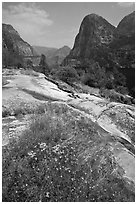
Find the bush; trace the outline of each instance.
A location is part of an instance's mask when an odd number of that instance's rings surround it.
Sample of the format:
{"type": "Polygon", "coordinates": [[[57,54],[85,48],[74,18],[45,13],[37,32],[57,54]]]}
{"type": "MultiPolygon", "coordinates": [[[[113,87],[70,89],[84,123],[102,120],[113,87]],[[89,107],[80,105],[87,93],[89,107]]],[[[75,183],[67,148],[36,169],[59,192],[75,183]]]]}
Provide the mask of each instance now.
{"type": "Polygon", "coordinates": [[[109,101],[117,102],[130,105],[132,104],[132,100],[134,100],[132,98],[117,92],[113,89],[113,90],[104,89],[100,89],[100,92],[99,92],[101,96],[105,98],[111,100],[109,101]]]}
{"type": "Polygon", "coordinates": [[[128,94],[128,91],[127,87],[121,86],[117,86],[115,89],[116,91],[120,93],[126,95],[124,94],[128,94]]]}
{"type": "Polygon", "coordinates": [[[76,70],[74,69],[76,68],[70,67],[61,67],[54,76],[55,76],[59,79],[69,84],[71,84],[79,79],[79,77],[76,70]]]}
{"type": "Polygon", "coordinates": [[[18,67],[16,68],[24,67],[24,61],[22,56],[17,53],[9,52],[7,51],[3,53],[2,60],[2,65],[6,67],[11,66],[18,67]]]}
{"type": "Polygon", "coordinates": [[[42,54],[40,59],[39,68],[40,72],[47,75],[48,73],[49,75],[50,70],[48,65],[46,61],[46,56],[43,54],[42,54]]]}
{"type": "Polygon", "coordinates": [[[120,86],[121,86],[125,87],[126,85],[126,77],[120,72],[118,70],[115,66],[113,69],[114,83],[115,87],[120,86]]]}
{"type": "Polygon", "coordinates": [[[106,85],[107,80],[106,75],[105,69],[103,67],[101,68],[98,63],[94,63],[90,65],[87,70],[87,74],[86,72],[82,78],[83,83],[86,85],[97,88],[105,87],[106,85]]]}
{"type": "Polygon", "coordinates": [[[27,59],[26,64],[27,68],[31,68],[32,70],[33,66],[33,63],[31,59],[27,59]]]}

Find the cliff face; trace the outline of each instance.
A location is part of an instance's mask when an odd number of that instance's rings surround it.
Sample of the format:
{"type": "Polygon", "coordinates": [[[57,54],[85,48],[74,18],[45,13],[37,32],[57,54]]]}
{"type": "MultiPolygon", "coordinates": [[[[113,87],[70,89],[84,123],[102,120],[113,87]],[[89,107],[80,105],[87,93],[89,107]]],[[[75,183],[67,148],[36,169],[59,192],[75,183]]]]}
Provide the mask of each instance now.
{"type": "Polygon", "coordinates": [[[85,17],[82,22],[80,28],[78,35],[76,36],[74,46],[70,53],[64,61],[64,64],[76,64],[74,65],[81,64],[84,60],[85,62],[92,61],[98,62],[100,66],[109,67],[115,64],[116,65],[120,68],[125,68],[134,67],[134,58],[135,36],[135,12],[134,12],[123,18],[119,24],[116,28],[100,16],[93,14],[91,14],[85,17]]]}
{"type": "Polygon", "coordinates": [[[2,24],[2,47],[4,52],[8,52],[17,54],[23,56],[33,56],[35,53],[32,47],[20,37],[19,33],[10,25],[6,24],[2,24]]]}
{"type": "Polygon", "coordinates": [[[99,16],[95,14],[92,14],[85,17],[82,22],[80,28],[78,35],[76,37],[75,41],[74,46],[70,53],[70,56],[76,58],[88,58],[92,57],[92,53],[93,49],[98,47],[101,46],[107,46],[113,39],[113,34],[115,27],[113,26],[100,16],[99,16]]]}

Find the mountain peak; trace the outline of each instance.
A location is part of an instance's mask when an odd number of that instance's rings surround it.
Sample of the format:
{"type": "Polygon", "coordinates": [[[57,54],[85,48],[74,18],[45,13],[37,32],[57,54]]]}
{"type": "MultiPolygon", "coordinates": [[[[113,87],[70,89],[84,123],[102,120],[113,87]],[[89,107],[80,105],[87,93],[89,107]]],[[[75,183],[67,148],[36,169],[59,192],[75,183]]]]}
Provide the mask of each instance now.
{"type": "Polygon", "coordinates": [[[116,30],[116,34],[123,35],[131,35],[135,34],[135,11],[131,13],[126,16],[122,19],[118,25],[116,30]]]}
{"type": "Polygon", "coordinates": [[[96,47],[96,46],[100,46],[103,45],[103,46],[107,45],[111,42],[113,38],[113,34],[115,27],[113,26],[106,20],[102,17],[98,15],[93,13],[86,16],[84,18],[81,24],[78,35],[76,36],[74,46],[70,53],[74,58],[80,57],[81,58],[91,58],[92,54],[92,49],[96,47]]]}
{"type": "Polygon", "coordinates": [[[89,22],[92,23],[92,22],[97,23],[98,22],[100,24],[106,24],[110,26],[111,28],[112,26],[114,30],[115,27],[112,25],[105,19],[101,16],[97,14],[93,13],[90,13],[92,14],[87,14],[89,15],[85,16],[81,24],[86,23],[86,20],[89,24],[89,22]]]}
{"type": "Polygon", "coordinates": [[[12,25],[8,24],[2,23],[2,28],[3,32],[7,32],[11,34],[12,35],[16,35],[16,37],[19,36],[20,37],[19,33],[14,29],[12,25]]]}
{"type": "Polygon", "coordinates": [[[65,45],[61,48],[64,49],[70,49],[70,47],[66,45],[65,45]]]}

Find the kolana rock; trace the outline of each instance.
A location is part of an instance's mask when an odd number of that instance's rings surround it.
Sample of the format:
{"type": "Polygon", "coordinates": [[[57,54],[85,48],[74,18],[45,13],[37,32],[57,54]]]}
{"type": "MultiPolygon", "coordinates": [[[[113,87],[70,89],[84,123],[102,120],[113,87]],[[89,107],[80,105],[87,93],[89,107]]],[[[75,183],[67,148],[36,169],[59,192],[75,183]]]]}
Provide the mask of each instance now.
{"type": "Polygon", "coordinates": [[[70,53],[65,59],[63,63],[64,65],[71,64],[78,65],[84,63],[92,62],[93,61],[98,62],[100,66],[111,68],[113,64],[114,65],[120,68],[126,68],[133,67],[135,62],[134,60],[135,46],[135,12],[134,12],[123,18],[119,24],[116,28],[103,18],[95,14],[91,14],[86,16],[83,20],[80,27],[79,32],[75,39],[74,45],[70,53]],[[103,61],[100,60],[103,59],[103,61]]]}
{"type": "Polygon", "coordinates": [[[85,59],[94,59],[95,51],[96,51],[102,47],[106,47],[113,39],[113,33],[115,29],[115,27],[110,24],[110,23],[100,16],[99,16],[95,14],[89,14],[91,15],[87,15],[83,20],[80,27],[78,35],[76,36],[74,46],[70,53],[65,60],[64,63],[70,60],[71,62],[71,58],[73,61],[74,59],[82,61],[85,59]]]}

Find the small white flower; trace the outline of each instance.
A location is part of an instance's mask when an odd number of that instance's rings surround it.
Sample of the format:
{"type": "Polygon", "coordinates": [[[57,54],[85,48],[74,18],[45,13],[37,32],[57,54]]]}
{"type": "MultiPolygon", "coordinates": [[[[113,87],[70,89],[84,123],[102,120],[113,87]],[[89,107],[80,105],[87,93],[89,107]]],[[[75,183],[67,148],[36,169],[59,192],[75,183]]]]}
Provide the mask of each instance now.
{"type": "Polygon", "coordinates": [[[54,162],[57,162],[57,158],[53,159],[56,161],[54,162]]]}
{"type": "Polygon", "coordinates": [[[49,192],[46,192],[46,197],[50,198],[49,197],[49,192]]]}
{"type": "Polygon", "coordinates": [[[45,149],[47,147],[46,143],[41,143],[40,146],[41,149],[45,149]]]}
{"type": "Polygon", "coordinates": [[[33,158],[36,154],[35,152],[31,151],[27,153],[29,154],[28,155],[33,158]]]}

